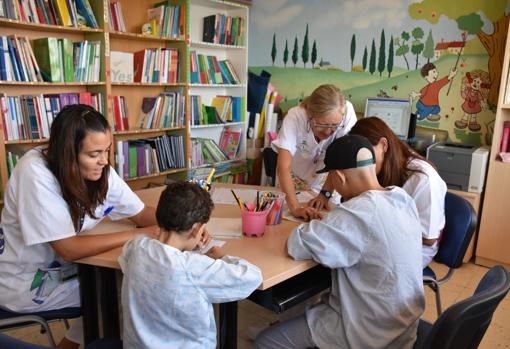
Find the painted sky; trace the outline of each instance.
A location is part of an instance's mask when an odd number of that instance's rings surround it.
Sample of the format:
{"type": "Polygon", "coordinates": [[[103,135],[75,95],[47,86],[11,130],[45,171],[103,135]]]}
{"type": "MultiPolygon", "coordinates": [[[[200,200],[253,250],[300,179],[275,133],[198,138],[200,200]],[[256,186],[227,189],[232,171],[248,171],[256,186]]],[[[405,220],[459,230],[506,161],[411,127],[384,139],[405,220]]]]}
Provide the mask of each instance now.
{"type": "MultiPolygon", "coordinates": [[[[444,39],[445,41],[460,40],[460,33],[455,22],[443,15],[438,24],[433,25],[423,20],[414,20],[408,15],[407,7],[416,0],[258,0],[253,2],[250,12],[249,66],[264,66],[271,65],[272,34],[276,32],[277,54],[276,65],[283,66],[282,57],[286,39],[288,38],[290,57],[296,34],[297,35],[300,53],[304,36],[306,24],[309,23],[309,37],[310,53],[314,38],[317,42],[318,52],[318,61],[322,58],[333,65],[345,70],[350,69],[350,45],[352,34],[356,33],[356,55],[354,64],[361,64],[362,56],[365,44],[369,50],[373,38],[378,49],[379,45],[381,30],[385,29],[386,43],[386,48],[391,35],[399,36],[403,29],[410,31],[418,25],[424,30],[426,36],[431,28],[436,43],[444,39]]],[[[395,57],[395,66],[405,67],[405,63],[402,57],[395,57]]],[[[486,24],[483,30],[491,32],[493,27],[486,18],[482,17],[486,24]]],[[[506,11],[510,8],[510,1],[506,11]]]]}

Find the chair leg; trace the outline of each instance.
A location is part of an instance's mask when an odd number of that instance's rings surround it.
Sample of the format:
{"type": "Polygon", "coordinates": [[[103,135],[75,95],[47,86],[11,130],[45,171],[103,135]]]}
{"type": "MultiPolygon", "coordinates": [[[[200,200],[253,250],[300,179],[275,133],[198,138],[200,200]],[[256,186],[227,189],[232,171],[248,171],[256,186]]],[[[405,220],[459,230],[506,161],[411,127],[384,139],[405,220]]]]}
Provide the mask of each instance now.
{"type": "Polygon", "coordinates": [[[67,330],[69,330],[70,326],[68,320],[66,319],[62,319],[67,330]]]}
{"type": "Polygon", "coordinates": [[[441,301],[440,290],[438,286],[436,286],[435,294],[436,296],[436,308],[438,317],[441,315],[442,311],[442,306],[441,301]]]}
{"type": "Polygon", "coordinates": [[[56,344],[53,336],[48,324],[46,323],[41,323],[41,333],[43,333],[45,332],[48,338],[49,343],[51,347],[56,347],[56,344]]]}

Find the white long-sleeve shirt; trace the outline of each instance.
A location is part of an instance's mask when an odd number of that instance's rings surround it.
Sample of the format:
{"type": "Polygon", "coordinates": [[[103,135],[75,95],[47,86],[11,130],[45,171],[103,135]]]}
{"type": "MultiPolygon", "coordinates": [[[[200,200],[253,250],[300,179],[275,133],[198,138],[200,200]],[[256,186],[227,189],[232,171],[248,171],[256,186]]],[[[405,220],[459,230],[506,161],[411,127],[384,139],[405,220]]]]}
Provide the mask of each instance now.
{"type": "Polygon", "coordinates": [[[207,256],[192,252],[183,252],[149,237],[138,237],[126,244],[119,259],[124,276],[122,287],[123,327],[123,340],[125,348],[148,348],[152,349],[165,348],[216,348],[216,328],[212,303],[228,302],[246,298],[262,283],[262,277],[259,268],[242,259],[230,256],[215,260],[207,256]]]}
{"type": "Polygon", "coordinates": [[[394,187],[387,191],[368,191],[342,204],[333,210],[322,220],[314,220],[295,229],[288,239],[288,253],[296,259],[312,259],[332,269],[332,288],[320,304],[307,310],[307,321],[314,341],[320,349],[335,348],[412,348],[415,341],[418,321],[424,309],[424,294],[422,281],[421,240],[421,229],[413,200],[400,188],[394,187]]]}

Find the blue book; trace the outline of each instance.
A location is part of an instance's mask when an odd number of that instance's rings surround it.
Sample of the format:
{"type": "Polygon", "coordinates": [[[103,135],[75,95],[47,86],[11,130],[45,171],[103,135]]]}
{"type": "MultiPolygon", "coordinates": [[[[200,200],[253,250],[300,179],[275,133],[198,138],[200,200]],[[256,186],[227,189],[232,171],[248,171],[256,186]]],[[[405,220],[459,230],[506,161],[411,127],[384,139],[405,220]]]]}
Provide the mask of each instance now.
{"type": "Polygon", "coordinates": [[[89,0],[75,0],[76,8],[79,14],[85,18],[87,25],[88,26],[92,28],[98,28],[98,25],[95,17],[89,2],[87,1],[89,0]]]}
{"type": "Polygon", "coordinates": [[[7,80],[7,74],[5,61],[4,52],[3,41],[0,37],[0,79],[3,80],[7,80]]]}
{"type": "Polygon", "coordinates": [[[21,63],[14,47],[14,45],[12,41],[13,39],[12,38],[8,38],[8,47],[10,55],[11,63],[11,65],[13,68],[14,73],[15,77],[15,81],[25,81],[25,77],[22,70],[21,65],[21,63]]]}
{"type": "Polygon", "coordinates": [[[32,139],[39,139],[40,137],[39,123],[37,117],[34,100],[32,96],[25,96],[27,97],[22,97],[24,100],[26,107],[29,126],[28,124],[29,138],[32,139]]]}

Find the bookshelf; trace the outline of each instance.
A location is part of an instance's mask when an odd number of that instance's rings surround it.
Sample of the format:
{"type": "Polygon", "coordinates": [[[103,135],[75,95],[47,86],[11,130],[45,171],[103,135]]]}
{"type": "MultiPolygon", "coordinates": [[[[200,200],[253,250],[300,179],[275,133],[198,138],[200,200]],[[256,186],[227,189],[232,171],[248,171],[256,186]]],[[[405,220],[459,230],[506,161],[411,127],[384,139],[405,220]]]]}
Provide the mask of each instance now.
{"type": "Polygon", "coordinates": [[[480,226],[478,237],[476,252],[476,263],[484,266],[491,267],[496,264],[502,264],[510,269],[510,255],[507,248],[510,244],[510,236],[508,233],[508,206],[510,203],[510,163],[503,163],[499,155],[500,147],[503,131],[503,125],[505,121],[510,121],[510,100],[509,96],[510,90],[509,68],[510,62],[510,35],[507,36],[504,61],[497,109],[488,172],[480,226]]]}
{"type": "MultiPolygon", "coordinates": [[[[212,139],[216,144],[220,144],[221,135],[225,128],[229,128],[234,132],[242,132],[236,158],[215,163],[216,173],[215,179],[220,181],[222,176],[227,176],[231,174],[230,170],[225,170],[224,166],[234,163],[239,160],[245,163],[246,157],[246,127],[248,118],[245,110],[247,101],[248,43],[248,29],[249,13],[248,6],[216,0],[190,0],[189,25],[189,52],[195,51],[197,55],[212,56],[216,57],[219,61],[228,59],[234,67],[240,79],[239,84],[229,84],[225,82],[221,84],[209,83],[190,83],[188,92],[190,96],[200,96],[203,105],[210,105],[215,96],[231,96],[244,98],[241,111],[240,121],[221,124],[190,125],[190,138],[205,138],[212,139]],[[215,15],[218,22],[218,15],[233,18],[241,18],[243,34],[240,39],[235,45],[227,44],[225,39],[220,42],[204,42],[204,18],[215,15]]],[[[190,158],[190,175],[196,175],[206,173],[206,169],[213,166],[207,165],[197,165],[192,163],[190,158]]]]}

